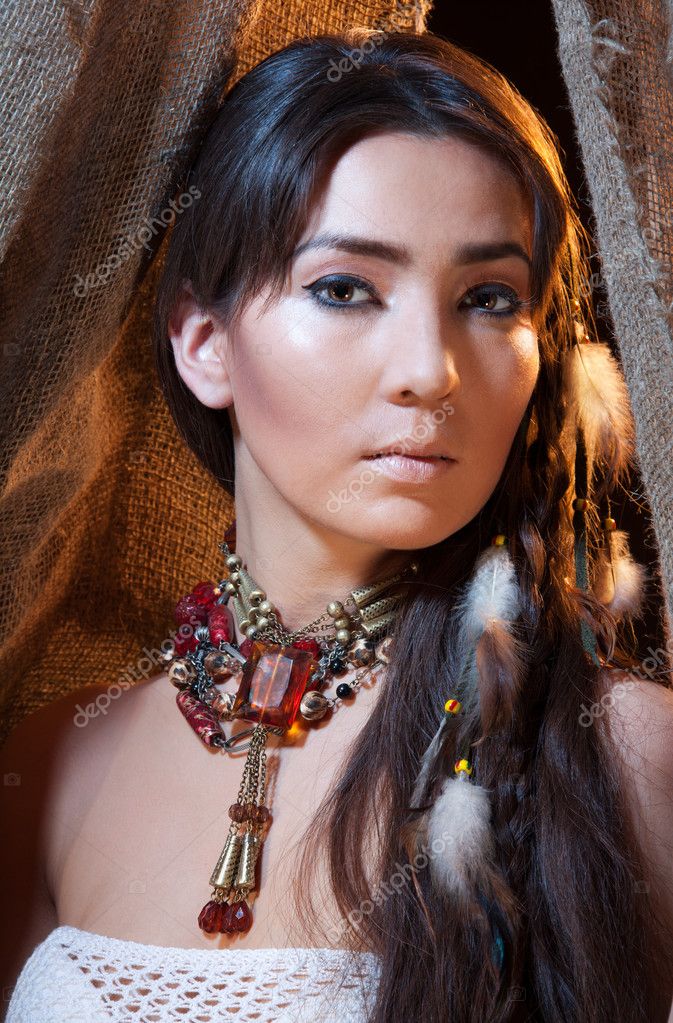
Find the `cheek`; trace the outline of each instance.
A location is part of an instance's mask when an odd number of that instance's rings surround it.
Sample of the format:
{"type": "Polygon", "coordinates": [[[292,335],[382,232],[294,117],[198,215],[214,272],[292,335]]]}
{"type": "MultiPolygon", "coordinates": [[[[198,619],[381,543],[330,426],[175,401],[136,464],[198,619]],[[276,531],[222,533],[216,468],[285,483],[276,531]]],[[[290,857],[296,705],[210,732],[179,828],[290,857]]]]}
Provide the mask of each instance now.
{"type": "Polygon", "coordinates": [[[236,339],[240,355],[232,378],[236,418],[246,447],[261,470],[283,492],[301,487],[305,478],[315,487],[316,474],[327,475],[339,464],[340,434],[354,418],[352,403],[357,400],[349,384],[347,360],[330,358],[327,345],[321,342],[313,330],[289,332],[286,321],[278,324],[269,322],[257,324],[236,339]]]}
{"type": "Polygon", "coordinates": [[[482,481],[486,490],[492,491],[499,478],[536,383],[539,370],[539,357],[536,337],[529,330],[516,338],[512,344],[481,364],[478,383],[475,389],[474,416],[470,417],[474,445],[473,449],[483,470],[482,481]]]}

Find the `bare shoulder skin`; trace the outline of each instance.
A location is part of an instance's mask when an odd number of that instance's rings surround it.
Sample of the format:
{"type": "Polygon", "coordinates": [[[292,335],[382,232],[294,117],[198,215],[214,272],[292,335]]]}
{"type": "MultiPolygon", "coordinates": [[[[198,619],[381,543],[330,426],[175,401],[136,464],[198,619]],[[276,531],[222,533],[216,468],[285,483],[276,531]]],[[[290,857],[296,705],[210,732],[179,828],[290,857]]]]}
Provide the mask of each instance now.
{"type": "MultiPolygon", "coordinates": [[[[248,934],[207,936],[198,929],[198,913],[210,896],[209,878],[229,828],[228,808],[238,793],[246,753],[233,756],[204,748],[175,705],[176,690],[163,674],[138,685],[108,703],[105,687],[87,687],[39,710],[20,724],[2,752],[3,770],[21,775],[20,792],[5,790],[6,829],[19,835],[22,851],[16,848],[2,875],[24,863],[18,887],[5,883],[9,925],[2,944],[14,952],[12,968],[3,983],[12,985],[30,951],[57,925],[66,924],[97,933],[148,944],[187,947],[273,947],[303,943],[292,931],[293,913],[288,896],[302,834],[347,755],[347,747],[369,716],[383,678],[379,669],[351,703],[342,703],[330,718],[307,727],[291,745],[270,735],[267,747],[268,800],[273,816],[261,857],[259,892],[250,897],[254,924],[248,934]]],[[[327,910],[337,945],[344,922],[327,910]]],[[[237,732],[250,725],[236,722],[237,732]]]]}

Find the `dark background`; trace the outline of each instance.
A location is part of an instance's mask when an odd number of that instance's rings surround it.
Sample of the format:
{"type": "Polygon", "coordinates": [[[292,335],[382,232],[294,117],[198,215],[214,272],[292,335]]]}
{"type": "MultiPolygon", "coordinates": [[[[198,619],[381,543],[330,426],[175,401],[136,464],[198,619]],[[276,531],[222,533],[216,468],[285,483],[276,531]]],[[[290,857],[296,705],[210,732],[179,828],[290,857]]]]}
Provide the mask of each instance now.
{"type": "MultiPolygon", "coordinates": [[[[436,0],[427,22],[427,29],[473,53],[491,64],[511,81],[546,121],[558,138],[566,174],[577,201],[580,217],[593,239],[595,233],[590,195],[575,134],[575,128],[557,52],[557,32],[550,0],[523,3],[505,4],[496,0],[474,0],[469,4],[455,4],[446,0],[436,0]]],[[[648,646],[663,648],[665,637],[657,608],[662,605],[661,584],[657,566],[656,543],[640,477],[634,472],[627,493],[612,502],[612,514],[619,528],[629,532],[632,552],[635,559],[648,566],[650,576],[644,617],[635,623],[638,657],[648,657],[648,646]]],[[[595,288],[592,295],[600,340],[607,341],[618,357],[606,296],[602,288],[595,288]]],[[[600,261],[593,243],[590,272],[600,272],[600,261]]]]}

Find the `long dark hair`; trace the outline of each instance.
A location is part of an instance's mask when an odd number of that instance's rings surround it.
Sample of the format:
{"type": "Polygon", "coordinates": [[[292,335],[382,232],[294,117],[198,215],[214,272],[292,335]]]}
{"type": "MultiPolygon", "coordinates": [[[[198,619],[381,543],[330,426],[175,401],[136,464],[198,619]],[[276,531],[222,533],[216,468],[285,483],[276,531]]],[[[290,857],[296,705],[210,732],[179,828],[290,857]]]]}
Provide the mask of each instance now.
{"type": "MultiPolygon", "coordinates": [[[[233,443],[229,412],[204,407],[180,380],[166,326],[183,282],[189,281],[199,305],[228,325],[266,285],[270,303],[283,287],[290,258],[307,222],[316,185],[328,164],[356,140],[379,131],[405,132],[425,138],[462,137],[506,163],[525,189],[534,213],[532,290],[540,356],[540,376],[500,480],[481,512],[460,531],[419,554],[421,577],[407,590],[395,628],[395,658],[387,670],[380,698],[303,840],[295,894],[302,934],[324,943],[325,932],[311,896],[320,850],[326,852],[331,887],[352,948],[369,949],[381,956],[381,979],[370,1019],[378,1023],[416,1019],[472,1023],[542,1020],[552,1023],[608,1023],[659,1019],[672,982],[670,955],[647,893],[643,865],[611,747],[607,714],[591,728],[581,723],[582,708],[598,704],[612,683],[585,653],[579,628],[582,617],[593,627],[603,663],[633,668],[636,656],[620,640],[618,623],[593,594],[573,586],[572,473],[562,435],[568,415],[561,382],[561,361],[575,338],[575,319],[596,330],[586,289],[589,243],[564,174],[556,138],[538,114],[497,69],[431,33],[348,33],[301,39],[263,61],[235,85],[218,112],[184,184],[198,187],[201,197],[176,218],[155,308],[155,355],[164,395],[183,438],[223,487],[234,495],[233,443]],[[485,719],[472,758],[477,779],[490,790],[500,887],[488,921],[470,918],[431,885],[425,869],[386,897],[372,901],[372,887],[408,864],[402,839],[412,787],[423,751],[438,725],[455,677],[452,637],[455,605],[481,551],[500,528],[508,535],[524,604],[516,626],[530,653],[523,695],[506,705],[506,727],[485,719]],[[491,957],[493,919],[504,939],[504,967],[499,974],[491,957]]],[[[588,518],[589,575],[599,540],[599,522],[588,518]]],[[[606,471],[605,493],[619,482],[606,471]]]]}

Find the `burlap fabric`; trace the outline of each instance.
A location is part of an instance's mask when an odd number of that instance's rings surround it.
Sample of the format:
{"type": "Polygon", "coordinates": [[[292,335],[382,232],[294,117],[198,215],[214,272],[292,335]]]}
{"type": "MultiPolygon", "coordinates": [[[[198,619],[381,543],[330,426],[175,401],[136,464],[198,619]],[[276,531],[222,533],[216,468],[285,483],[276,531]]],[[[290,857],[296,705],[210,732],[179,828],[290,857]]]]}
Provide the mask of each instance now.
{"type": "Polygon", "coordinates": [[[598,279],[588,284],[605,290],[635,418],[639,461],[657,542],[664,602],[664,623],[670,650],[673,603],[673,342],[672,330],[673,270],[673,43],[672,22],[673,0],[643,0],[636,5],[629,0],[553,0],[558,36],[558,50],[592,202],[594,234],[602,266],[598,279]]]}
{"type": "Polygon", "coordinates": [[[2,75],[0,168],[1,224],[0,408],[4,427],[0,460],[0,677],[3,723],[0,741],[26,712],[77,686],[147,677],[158,671],[158,644],[172,633],[175,600],[200,580],[223,575],[219,544],[234,508],[178,437],[159,390],[151,356],[150,321],[153,295],[170,224],[183,207],[176,199],[177,187],[225,93],[251,67],[298,36],[362,25],[385,30],[425,29],[430,0],[288,0],[281,4],[250,0],[179,0],[139,3],[134,0],[72,0],[66,3],[27,0],[1,8],[2,75]]]}
{"type": "MultiPolygon", "coordinates": [[[[248,0],[133,4],[126,0],[88,0],[61,6],[28,0],[5,8],[0,29],[4,53],[0,174],[2,178],[0,363],[4,435],[0,466],[0,524],[2,567],[0,590],[0,668],[4,721],[1,737],[29,710],[78,685],[137,679],[156,672],[158,644],[173,631],[171,611],[177,597],[200,580],[220,574],[223,561],[217,547],[234,509],[179,439],[159,393],[149,350],[150,311],[162,254],[163,213],[225,91],[251,66],[298,35],[360,24],[424,29],[431,0],[332,0],[274,5],[248,0]]],[[[635,415],[640,462],[660,552],[667,621],[670,629],[673,589],[672,430],[668,399],[673,392],[673,348],[670,323],[673,190],[670,13],[665,1],[553,0],[559,35],[558,46],[592,198],[603,278],[606,290],[635,415]]]]}

